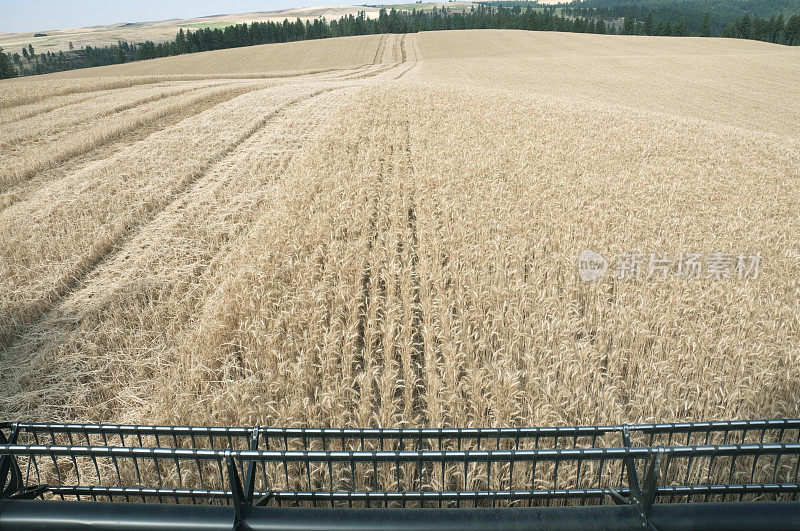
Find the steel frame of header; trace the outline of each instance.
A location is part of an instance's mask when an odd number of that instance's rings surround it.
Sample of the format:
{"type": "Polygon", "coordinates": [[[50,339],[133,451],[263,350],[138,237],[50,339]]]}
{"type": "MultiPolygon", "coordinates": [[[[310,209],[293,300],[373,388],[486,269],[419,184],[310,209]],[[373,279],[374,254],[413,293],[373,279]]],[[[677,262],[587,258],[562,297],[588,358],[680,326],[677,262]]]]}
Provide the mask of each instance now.
{"type": "Polygon", "coordinates": [[[0,529],[80,528],[88,524],[100,529],[244,529],[325,528],[444,529],[527,528],[613,529],[762,528],[800,529],[800,419],[566,427],[427,429],[362,429],[103,425],[99,424],[0,423],[0,529]]]}

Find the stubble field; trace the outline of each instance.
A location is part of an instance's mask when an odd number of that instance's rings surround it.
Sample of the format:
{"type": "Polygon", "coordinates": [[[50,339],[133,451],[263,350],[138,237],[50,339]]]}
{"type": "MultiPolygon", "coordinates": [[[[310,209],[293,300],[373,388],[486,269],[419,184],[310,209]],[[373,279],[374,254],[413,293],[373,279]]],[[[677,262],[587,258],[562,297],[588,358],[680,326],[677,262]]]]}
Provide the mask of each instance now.
{"type": "Polygon", "coordinates": [[[223,51],[0,83],[0,349],[0,412],[4,419],[178,424],[365,427],[433,426],[456,427],[627,423],[800,416],[800,126],[798,50],[748,41],[583,35],[486,30],[351,38],[223,51]],[[693,278],[647,276],[649,253],[761,253],[759,277],[693,278]],[[611,259],[618,254],[641,253],[645,260],[640,278],[617,278],[613,270],[593,283],[579,279],[576,257],[588,247],[611,259]]]}

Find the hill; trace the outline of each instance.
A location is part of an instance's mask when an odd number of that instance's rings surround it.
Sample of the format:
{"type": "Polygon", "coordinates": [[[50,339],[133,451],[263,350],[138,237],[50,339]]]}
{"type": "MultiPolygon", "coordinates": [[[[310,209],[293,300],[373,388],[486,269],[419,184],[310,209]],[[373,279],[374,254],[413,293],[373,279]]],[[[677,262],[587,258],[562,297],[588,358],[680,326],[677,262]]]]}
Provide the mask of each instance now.
{"type": "MultiPolygon", "coordinates": [[[[82,28],[55,30],[44,28],[38,32],[0,33],[0,47],[8,51],[17,51],[29,44],[33,45],[37,53],[68,51],[70,41],[75,48],[108,46],[116,44],[120,41],[135,43],[150,41],[157,43],[173,40],[180,29],[193,31],[200,28],[222,28],[229,25],[256,22],[281,22],[286,19],[293,21],[299,18],[304,21],[324,18],[329,21],[364,11],[367,17],[377,18],[381,5],[363,6],[339,5],[234,14],[223,14],[180,20],[148,21],[124,22],[106,25],[82,28]],[[44,36],[34,37],[41,32],[44,36]]],[[[422,4],[414,4],[391,6],[400,9],[430,9],[434,6],[447,5],[449,9],[468,8],[473,2],[427,2],[422,4]]]]}

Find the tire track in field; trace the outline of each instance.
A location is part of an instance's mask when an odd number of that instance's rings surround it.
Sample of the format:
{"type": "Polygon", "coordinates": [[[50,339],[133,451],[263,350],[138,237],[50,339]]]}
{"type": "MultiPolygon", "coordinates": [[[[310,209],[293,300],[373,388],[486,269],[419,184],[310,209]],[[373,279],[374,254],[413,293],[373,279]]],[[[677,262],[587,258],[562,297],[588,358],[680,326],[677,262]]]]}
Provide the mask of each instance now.
{"type": "Polygon", "coordinates": [[[412,347],[412,365],[416,378],[412,394],[414,411],[420,415],[422,425],[428,425],[426,401],[423,395],[427,387],[425,381],[425,343],[423,331],[424,316],[421,305],[421,288],[419,270],[419,239],[417,229],[417,222],[413,157],[411,150],[410,122],[406,119],[403,123],[403,154],[405,158],[405,169],[411,181],[408,194],[408,200],[407,223],[411,236],[409,249],[412,287],[412,320],[411,325],[412,347]]]}
{"type": "Polygon", "coordinates": [[[362,75],[357,75],[352,77],[346,78],[352,80],[363,79],[367,79],[375,77],[386,72],[390,72],[399,68],[403,63],[382,63],[384,65],[374,70],[369,71],[362,75]]]}
{"type": "Polygon", "coordinates": [[[304,76],[314,76],[331,72],[341,71],[347,69],[339,67],[330,67],[286,72],[271,72],[244,74],[166,74],[142,76],[132,76],[124,77],[122,81],[109,82],[103,83],[101,77],[95,78],[90,77],[80,78],[64,78],[63,82],[77,81],[91,83],[91,89],[84,86],[78,86],[43,94],[36,94],[26,97],[13,99],[9,98],[0,99],[0,108],[9,109],[40,102],[51,98],[81,94],[89,96],[98,92],[160,83],[223,80],[277,80],[289,78],[300,78],[304,76]]]}
{"type": "Polygon", "coordinates": [[[248,93],[260,89],[257,87],[244,87],[230,92],[221,92],[212,97],[197,104],[189,104],[173,108],[163,116],[150,121],[145,120],[137,126],[91,148],[84,152],[77,154],[40,171],[30,178],[17,183],[0,192],[0,213],[17,203],[28,198],[46,184],[54,180],[75,172],[87,164],[108,158],[114,153],[145,138],[151,134],[219,105],[248,93]]]}
{"type": "Polygon", "coordinates": [[[382,59],[387,39],[388,39],[388,35],[384,34],[381,38],[374,58],[373,59],[372,64],[374,65],[382,63],[382,59]]]}
{"type": "Polygon", "coordinates": [[[410,71],[414,69],[416,66],[416,62],[409,67],[404,70],[393,79],[397,80],[401,78],[410,71]]]}
{"type": "Polygon", "coordinates": [[[352,69],[345,73],[340,73],[339,75],[331,76],[330,80],[331,79],[346,79],[350,76],[356,75],[364,72],[368,70],[374,66],[373,62],[352,69]]]}
{"type": "Polygon", "coordinates": [[[98,135],[79,145],[68,146],[46,159],[40,160],[34,166],[12,169],[0,175],[0,184],[6,189],[33,178],[40,172],[69,161],[88,152],[115,141],[125,134],[145,126],[153,121],[202,103],[205,98],[221,94],[232,94],[237,90],[226,89],[224,90],[209,90],[209,94],[203,94],[189,98],[185,101],[180,101],[161,107],[108,131],[98,135]]]}
{"type": "MultiPolygon", "coordinates": [[[[394,78],[396,80],[402,78],[406,74],[415,68],[419,63],[421,54],[418,51],[418,40],[416,35],[412,35],[411,39],[411,46],[414,52],[414,58],[413,63],[394,78]]],[[[402,39],[401,44],[403,52],[403,63],[407,63],[407,53],[404,39],[403,41],[402,39]]],[[[402,36],[405,38],[406,35],[402,36]]]]}
{"type": "MultiPolygon", "coordinates": [[[[413,412],[417,415],[419,426],[429,426],[427,402],[425,395],[427,388],[427,383],[425,379],[425,340],[423,330],[424,317],[421,302],[421,283],[419,271],[419,239],[417,227],[416,198],[413,159],[411,148],[410,122],[405,120],[402,127],[403,139],[404,173],[406,173],[410,182],[408,189],[407,223],[410,234],[410,240],[409,244],[412,310],[411,329],[411,368],[415,378],[412,390],[412,402],[413,412]]],[[[431,485],[434,467],[427,463],[422,463],[414,469],[413,483],[418,490],[422,490],[431,485]]],[[[421,451],[433,449],[429,440],[419,439],[416,450],[421,451]]]]}
{"type": "Polygon", "coordinates": [[[351,80],[355,80],[366,79],[374,77],[380,74],[393,69],[397,66],[393,64],[385,64],[373,70],[368,71],[364,74],[346,78],[346,79],[351,80]]]}
{"type": "Polygon", "coordinates": [[[383,72],[392,68],[397,65],[387,64],[383,62],[383,57],[385,53],[386,43],[389,37],[388,33],[381,36],[372,63],[356,70],[336,77],[343,79],[353,80],[358,79],[364,79],[375,76],[383,72]],[[373,70],[369,70],[372,68],[378,66],[373,70]]]}
{"type": "Polygon", "coordinates": [[[27,332],[46,320],[60,301],[68,297],[80,288],[91,273],[116,254],[126,242],[133,238],[153,219],[176,202],[209,173],[215,165],[221,164],[241,145],[290,107],[300,104],[319,95],[336,90],[340,90],[348,87],[332,87],[317,90],[283,104],[269,113],[200,167],[196,173],[188,178],[163,204],[149,211],[146,218],[134,223],[131,227],[104,244],[100,244],[97,254],[89,257],[66,278],[62,278],[58,285],[42,302],[42,307],[29,310],[36,316],[9,330],[0,332],[0,346],[12,344],[27,332]]]}
{"type": "MultiPolygon", "coordinates": [[[[365,352],[368,346],[367,329],[369,325],[369,315],[372,308],[378,301],[372,300],[370,296],[373,286],[372,255],[378,236],[377,224],[380,208],[380,198],[384,180],[384,175],[386,168],[386,159],[382,156],[379,160],[379,168],[375,183],[368,230],[369,236],[361,281],[361,299],[359,309],[359,317],[357,325],[357,334],[355,354],[351,373],[356,374],[367,370],[365,352]]],[[[372,378],[373,392],[377,398],[379,410],[380,398],[380,392],[377,385],[377,381],[372,378]]],[[[380,334],[370,346],[374,352],[381,341],[380,334]]],[[[362,397],[362,391],[356,380],[356,390],[359,401],[362,397]]]]}
{"type": "MultiPolygon", "coordinates": [[[[51,112],[54,110],[83,103],[96,97],[94,94],[90,93],[77,98],[72,101],[66,102],[55,103],[23,112],[15,116],[0,116],[0,125],[14,121],[19,121],[51,112]]],[[[119,89],[107,89],[109,93],[114,90],[121,90],[119,89]]],[[[66,95],[64,96],[52,96],[55,98],[70,96],[66,95]]],[[[19,107],[26,105],[35,105],[35,103],[30,104],[23,104],[19,107]]]]}
{"type": "Polygon", "coordinates": [[[409,62],[409,54],[406,42],[407,37],[410,36],[415,57],[414,64],[418,61],[422,54],[417,51],[417,44],[416,34],[385,34],[381,36],[380,43],[371,64],[365,65],[354,69],[349,72],[333,77],[339,79],[365,79],[396,68],[405,63],[409,62]],[[387,50],[387,42],[392,38],[391,48],[387,50]],[[369,69],[374,66],[380,66],[374,70],[369,69]],[[385,57],[388,54],[392,54],[389,58],[385,57]]]}
{"type": "MultiPolygon", "coordinates": [[[[82,86],[72,87],[46,94],[36,94],[26,97],[16,99],[6,104],[6,108],[12,108],[35,103],[46,100],[53,97],[66,96],[77,94],[84,94],[88,95],[103,91],[128,88],[135,86],[154,84],[169,81],[171,81],[165,78],[158,77],[136,78],[131,77],[121,81],[109,82],[97,82],[89,88],[82,86]]],[[[83,82],[89,83],[93,78],[76,78],[83,82]]],[[[69,79],[65,79],[64,82],[69,82],[69,79]]]]}
{"type": "Polygon", "coordinates": [[[392,49],[392,62],[399,63],[403,62],[402,59],[402,41],[405,34],[399,36],[399,38],[395,35],[394,43],[392,49]]]}
{"type": "Polygon", "coordinates": [[[401,56],[405,56],[402,51],[404,34],[398,40],[397,35],[384,35],[378,50],[376,52],[376,56],[371,66],[382,65],[374,70],[369,70],[369,67],[363,70],[354,72],[341,77],[348,79],[365,79],[377,76],[382,73],[396,69],[405,62],[405,59],[400,60],[401,56]],[[396,37],[392,39],[391,50],[387,51],[386,46],[389,37],[396,37]],[[387,53],[391,56],[385,61],[387,53]]]}

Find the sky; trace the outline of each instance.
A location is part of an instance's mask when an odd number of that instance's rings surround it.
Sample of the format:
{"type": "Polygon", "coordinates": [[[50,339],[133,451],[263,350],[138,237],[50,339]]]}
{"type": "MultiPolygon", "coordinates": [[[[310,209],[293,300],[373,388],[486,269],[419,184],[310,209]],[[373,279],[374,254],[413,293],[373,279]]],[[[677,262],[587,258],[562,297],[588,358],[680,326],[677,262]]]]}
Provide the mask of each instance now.
{"type": "Polygon", "coordinates": [[[0,0],[0,32],[28,32],[64,29],[124,22],[156,21],[174,18],[190,18],[220,14],[266,11],[320,5],[332,5],[348,3],[342,0],[174,0],[0,0]]]}

